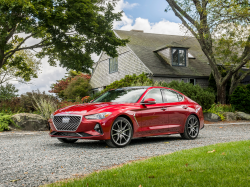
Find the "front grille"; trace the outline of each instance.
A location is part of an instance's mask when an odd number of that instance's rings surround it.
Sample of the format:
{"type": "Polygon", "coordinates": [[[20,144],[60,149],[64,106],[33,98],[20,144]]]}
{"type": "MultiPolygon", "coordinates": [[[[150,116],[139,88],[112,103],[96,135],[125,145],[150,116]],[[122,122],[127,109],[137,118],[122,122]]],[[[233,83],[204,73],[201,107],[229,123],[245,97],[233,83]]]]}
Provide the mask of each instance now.
{"type": "Polygon", "coordinates": [[[76,131],[78,127],[80,124],[81,120],[81,116],[70,116],[64,115],[66,116],[54,116],[53,121],[55,128],[59,131],[76,131]]]}
{"type": "Polygon", "coordinates": [[[76,133],[62,132],[57,132],[53,131],[55,132],[51,132],[51,135],[61,136],[65,136],[80,137],[87,137],[92,136],[92,135],[85,133],[79,132],[81,133],[76,133]]]}

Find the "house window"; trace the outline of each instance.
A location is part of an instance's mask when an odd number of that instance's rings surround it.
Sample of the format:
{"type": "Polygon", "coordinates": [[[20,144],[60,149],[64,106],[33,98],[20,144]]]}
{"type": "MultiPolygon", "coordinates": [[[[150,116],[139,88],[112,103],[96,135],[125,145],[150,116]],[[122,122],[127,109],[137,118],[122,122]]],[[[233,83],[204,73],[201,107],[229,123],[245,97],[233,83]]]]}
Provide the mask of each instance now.
{"type": "Polygon", "coordinates": [[[189,79],[189,83],[193,84],[194,86],[196,84],[196,80],[194,79],[189,79]]]}
{"type": "Polygon", "coordinates": [[[183,81],[185,83],[190,83],[194,85],[196,85],[196,79],[190,78],[182,78],[181,81],[183,81]]]}
{"type": "Polygon", "coordinates": [[[109,72],[110,74],[118,71],[118,57],[114,57],[116,58],[110,58],[109,61],[109,72]]]}
{"type": "Polygon", "coordinates": [[[180,48],[172,48],[172,65],[175,66],[186,66],[186,49],[180,48]]]}

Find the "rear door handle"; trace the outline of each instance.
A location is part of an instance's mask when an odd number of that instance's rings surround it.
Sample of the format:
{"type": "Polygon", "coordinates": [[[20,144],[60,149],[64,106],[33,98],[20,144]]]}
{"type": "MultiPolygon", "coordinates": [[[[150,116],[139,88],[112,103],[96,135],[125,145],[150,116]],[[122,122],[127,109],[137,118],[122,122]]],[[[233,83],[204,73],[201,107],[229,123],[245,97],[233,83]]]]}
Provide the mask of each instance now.
{"type": "Polygon", "coordinates": [[[189,107],[185,106],[182,106],[183,109],[187,109],[189,107]]]}
{"type": "Polygon", "coordinates": [[[165,111],[166,110],[168,109],[166,108],[161,108],[161,110],[165,111]]]}

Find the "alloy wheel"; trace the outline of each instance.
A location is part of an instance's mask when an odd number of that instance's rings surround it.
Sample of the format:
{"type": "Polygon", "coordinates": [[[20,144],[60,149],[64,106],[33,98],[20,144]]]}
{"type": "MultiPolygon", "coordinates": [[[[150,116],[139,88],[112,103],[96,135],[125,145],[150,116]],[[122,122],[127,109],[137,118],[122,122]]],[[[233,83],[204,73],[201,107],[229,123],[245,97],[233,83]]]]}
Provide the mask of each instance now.
{"type": "Polygon", "coordinates": [[[113,125],[111,131],[111,137],[114,143],[118,145],[119,146],[123,146],[127,144],[130,140],[132,135],[132,128],[130,123],[126,120],[117,120],[113,125]]]}
{"type": "Polygon", "coordinates": [[[192,116],[193,117],[189,118],[187,125],[187,129],[189,136],[192,136],[190,137],[194,138],[198,135],[199,131],[198,119],[196,117],[192,116]]]}

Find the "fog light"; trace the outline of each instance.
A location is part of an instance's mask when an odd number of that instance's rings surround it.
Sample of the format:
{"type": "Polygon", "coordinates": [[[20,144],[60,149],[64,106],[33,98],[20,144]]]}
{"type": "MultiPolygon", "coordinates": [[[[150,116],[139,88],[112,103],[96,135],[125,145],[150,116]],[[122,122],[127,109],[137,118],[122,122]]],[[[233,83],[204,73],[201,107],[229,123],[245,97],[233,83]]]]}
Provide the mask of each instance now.
{"type": "Polygon", "coordinates": [[[103,132],[100,124],[98,123],[97,123],[94,128],[94,130],[101,134],[103,134],[103,132]]]}

